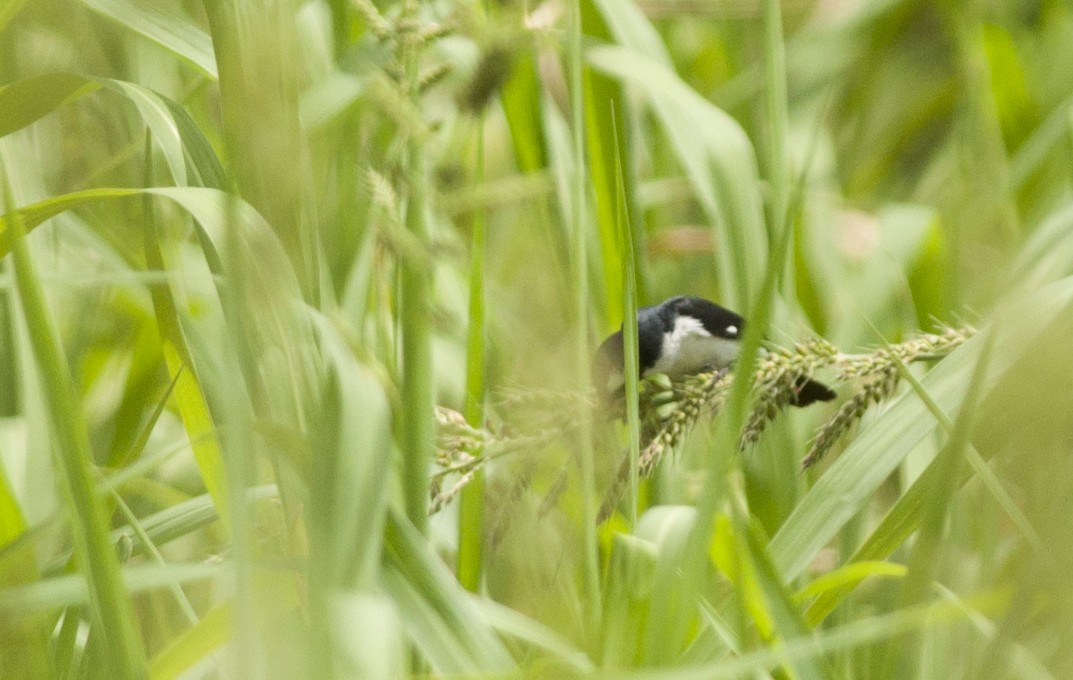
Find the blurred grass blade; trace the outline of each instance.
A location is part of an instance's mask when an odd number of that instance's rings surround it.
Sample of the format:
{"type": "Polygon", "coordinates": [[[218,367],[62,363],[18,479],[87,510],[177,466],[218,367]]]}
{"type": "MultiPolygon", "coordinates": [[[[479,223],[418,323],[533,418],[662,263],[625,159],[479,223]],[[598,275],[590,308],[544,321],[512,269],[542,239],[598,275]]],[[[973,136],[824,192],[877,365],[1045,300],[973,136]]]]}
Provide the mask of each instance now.
{"type": "Polygon", "coordinates": [[[602,647],[596,661],[603,666],[626,667],[643,663],[643,637],[646,619],[645,612],[650,605],[659,552],[658,546],[650,541],[624,533],[616,532],[611,534],[609,553],[603,579],[604,591],[603,601],[605,626],[602,632],[602,647]]]}
{"type": "Polygon", "coordinates": [[[704,99],[682,82],[674,72],[632,50],[616,46],[599,46],[586,51],[587,60],[597,70],[617,78],[637,89],[654,110],[716,235],[716,268],[723,301],[729,306],[746,310],[754,299],[767,259],[766,237],[754,151],[742,128],[734,119],[704,99]]]}
{"type": "Polygon", "coordinates": [[[635,240],[633,226],[627,204],[627,196],[622,159],[618,142],[620,135],[616,117],[612,114],[615,146],[614,152],[616,185],[615,216],[617,239],[622,248],[617,254],[622,263],[618,268],[622,274],[622,325],[623,339],[626,415],[629,437],[630,474],[629,491],[629,519],[631,527],[636,526],[638,514],[640,440],[641,436],[641,425],[639,409],[639,341],[637,312],[638,306],[638,296],[636,275],[637,259],[634,248],[635,240]]]}
{"type": "Polygon", "coordinates": [[[80,75],[65,73],[52,73],[34,76],[13,82],[0,87],[0,138],[29,125],[64,104],[100,88],[98,82],[80,75]]]}
{"type": "Polygon", "coordinates": [[[0,87],[0,138],[35,122],[62,106],[96,90],[103,88],[126,99],[134,105],[144,123],[152,130],[154,142],[162,151],[175,182],[180,185],[188,184],[188,173],[192,173],[199,184],[221,189],[225,185],[223,168],[215,151],[189,113],[179,104],[142,85],[122,80],[59,72],[34,76],[0,87]]]}
{"type": "Polygon", "coordinates": [[[657,665],[676,658],[685,646],[688,629],[692,627],[696,608],[690,596],[698,586],[698,580],[694,573],[684,573],[683,565],[692,556],[686,555],[688,537],[695,528],[697,510],[690,506],[659,505],[645,511],[634,530],[634,535],[655,545],[657,550],[657,559],[648,606],[640,659],[647,665],[657,665]]]}
{"type": "MultiPolygon", "coordinates": [[[[152,680],[167,680],[183,676],[183,672],[212,658],[213,653],[233,640],[235,620],[233,600],[227,600],[204,615],[198,623],[186,629],[155,655],[151,661],[150,668],[152,680]]],[[[250,586],[259,604],[257,626],[266,629],[293,619],[300,602],[300,597],[292,573],[283,571],[259,571],[250,586]]],[[[223,570],[219,565],[192,565],[212,568],[211,573],[218,574],[223,570]]],[[[185,580],[183,571],[178,570],[176,580],[185,580]]],[[[190,577],[196,577],[196,571],[191,570],[190,577]]]]}
{"type": "Polygon", "coordinates": [[[81,0],[86,6],[170,51],[214,80],[218,78],[215,56],[210,36],[185,18],[167,9],[167,3],[133,2],[129,0],[81,0]]]}
{"type": "Polygon", "coordinates": [[[757,577],[756,570],[751,560],[742,559],[741,551],[744,546],[737,538],[730,518],[725,515],[718,515],[716,520],[709,552],[710,561],[735,585],[736,597],[741,600],[743,609],[750,617],[750,625],[763,639],[769,639],[775,634],[775,622],[764,598],[764,594],[757,577]]]}
{"type": "Polygon", "coordinates": [[[330,659],[333,665],[329,672],[340,678],[378,678],[403,680],[406,676],[407,657],[405,639],[396,602],[384,593],[363,591],[344,591],[335,592],[329,602],[329,618],[326,622],[326,627],[333,632],[330,659]],[[363,631],[363,644],[355,646],[352,642],[352,631],[363,631]]]}
{"type": "MultiPolygon", "coordinates": [[[[752,567],[755,572],[757,582],[764,595],[778,638],[775,647],[779,648],[784,640],[807,638],[811,632],[799,608],[794,601],[786,585],[787,581],[778,574],[766,550],[767,541],[758,522],[754,521],[750,524],[749,535],[745,538],[752,567]]],[[[817,654],[813,656],[805,655],[785,660],[787,670],[797,677],[819,680],[833,676],[833,670],[825,663],[823,654],[817,654]]]]}
{"type": "Polygon", "coordinates": [[[349,73],[336,71],[328,74],[308,87],[302,94],[299,104],[299,114],[304,130],[315,131],[335,120],[354,105],[366,91],[366,80],[349,73]]]}
{"type": "MultiPolygon", "coordinates": [[[[92,203],[134,196],[142,192],[138,189],[114,188],[110,189],[93,189],[73,192],[54,197],[26,206],[18,208],[23,227],[28,233],[46,220],[73,208],[92,203]]],[[[11,251],[10,214],[0,215],[0,258],[4,257],[11,251]]]]}
{"type": "Polygon", "coordinates": [[[187,168],[193,175],[190,181],[204,187],[225,190],[231,185],[219,157],[202,130],[188,112],[178,103],[160,95],[160,101],[167,107],[182,143],[182,150],[189,160],[187,168]]]}
{"type": "MultiPolygon", "coordinates": [[[[24,516],[2,465],[0,465],[0,594],[10,587],[37,582],[40,577],[36,554],[37,540],[28,533],[24,516]]],[[[52,676],[49,661],[49,641],[55,622],[51,614],[36,614],[18,610],[13,616],[8,616],[0,625],[0,656],[4,661],[4,667],[21,674],[17,677],[31,678],[52,676]]]]}
{"type": "MultiPolygon", "coordinates": [[[[1039,559],[1046,559],[1047,550],[1042,540],[999,479],[971,442],[965,441],[963,454],[975,474],[997,503],[1022,534],[1023,538],[1034,548],[1039,559]]],[[[956,425],[934,401],[931,396],[905,364],[892,356],[902,377],[912,388],[948,436],[955,432],[956,425]]],[[[991,332],[987,336],[989,342],[992,337],[991,332]]]]}
{"type": "MultiPolygon", "coordinates": [[[[167,562],[138,519],[118,492],[112,492],[111,497],[120,513],[126,520],[134,535],[138,537],[146,553],[157,566],[167,567],[167,562]]],[[[178,607],[188,622],[195,625],[198,621],[198,617],[185,593],[179,583],[174,582],[166,585],[170,591],[178,607]]]]}
{"type": "Polygon", "coordinates": [[[27,0],[2,0],[0,3],[0,31],[3,31],[19,12],[27,0]]]}
{"type": "Polygon", "coordinates": [[[542,110],[546,103],[541,97],[542,90],[537,79],[537,59],[526,52],[516,58],[511,77],[504,85],[501,91],[501,101],[507,122],[510,127],[510,138],[519,168],[524,172],[530,173],[539,171],[549,165],[544,134],[542,134],[542,110]]]}
{"type": "MultiPolygon", "coordinates": [[[[91,604],[95,595],[87,586],[86,580],[80,575],[63,575],[0,591],[0,612],[6,616],[14,613],[53,610],[78,604],[91,604]]],[[[173,563],[166,565],[153,565],[147,564],[125,567],[122,572],[125,593],[134,594],[168,587],[175,583],[182,583],[217,578],[221,572],[221,566],[217,564],[197,563],[173,563]]]]}
{"type": "MultiPolygon", "coordinates": [[[[227,248],[227,225],[225,208],[230,195],[208,187],[151,187],[142,189],[114,188],[100,188],[71,192],[19,208],[24,227],[29,232],[46,220],[68,210],[87,205],[145,194],[151,194],[165,197],[180,205],[193,216],[198,226],[209,264],[217,272],[221,271],[222,254],[227,248]]],[[[287,292],[293,295],[298,290],[297,279],[287,257],[274,233],[259,213],[248,204],[240,201],[237,208],[242,226],[237,237],[245,257],[249,259],[255,286],[264,293],[287,292]]],[[[3,214],[0,218],[0,257],[5,256],[11,248],[8,216],[3,214]]]]}
{"type": "MultiPolygon", "coordinates": [[[[10,484],[3,468],[0,466],[0,550],[13,543],[26,533],[27,527],[19,502],[10,484]]],[[[0,578],[0,582],[7,583],[6,579],[0,578]]]]}
{"type": "MultiPolygon", "coordinates": [[[[897,399],[883,417],[862,433],[817,482],[772,539],[772,554],[776,564],[790,580],[800,574],[815,555],[867,502],[878,487],[916,444],[933,433],[938,425],[928,416],[926,407],[911,393],[897,399]]],[[[1046,331],[1060,314],[1069,314],[1068,306],[1073,296],[1073,282],[1068,279],[1017,300],[1019,304],[1004,307],[1011,318],[1003,327],[1011,332],[996,339],[995,357],[991,363],[984,389],[995,383],[1019,355],[1019,348],[1046,331]]],[[[980,339],[972,339],[939,363],[922,381],[940,408],[951,408],[960,398],[980,350],[980,339]]]]}
{"type": "MultiPolygon", "coordinates": [[[[604,74],[586,68],[583,73],[586,164],[590,188],[594,202],[594,214],[600,246],[599,258],[592,259],[601,263],[603,284],[595,295],[594,303],[603,305],[601,317],[614,317],[623,306],[622,300],[625,262],[619,211],[635,212],[622,204],[636,196],[633,177],[629,174],[634,165],[630,160],[631,146],[629,138],[622,134],[620,118],[629,108],[622,84],[604,74]]],[[[606,41],[612,39],[606,23],[607,13],[597,11],[596,3],[580,1],[582,27],[587,40],[606,41]]],[[[621,9],[627,12],[634,8],[631,3],[620,3],[621,9]]]]}
{"type": "MultiPolygon", "coordinates": [[[[963,452],[968,444],[980,400],[981,388],[994,347],[995,326],[980,339],[982,344],[959,406],[957,418],[929,468],[936,470],[928,481],[919,529],[911,548],[906,577],[902,583],[900,602],[903,608],[908,608],[924,601],[928,596],[931,585],[945,556],[943,541],[947,516],[954,506],[955,496],[960,488],[960,476],[965,464],[963,452]]],[[[916,658],[924,640],[920,637],[888,642],[883,653],[884,657],[880,671],[885,671],[885,677],[893,677],[898,669],[917,668],[919,673],[925,671],[916,658]]],[[[942,410],[931,401],[925,390],[918,387],[925,396],[922,402],[942,415],[942,410]]],[[[948,423],[943,415],[938,419],[945,429],[948,423]]]]}
{"type": "MultiPolygon", "coordinates": [[[[1034,651],[1012,640],[1004,640],[1003,643],[1011,646],[1010,663],[1013,667],[1013,675],[1022,678],[1036,680],[1056,680],[1054,676],[1034,651]]],[[[933,585],[943,599],[961,610],[967,619],[981,634],[991,644],[999,633],[999,627],[983,612],[976,608],[968,601],[940,584],[933,585]]],[[[988,666],[977,666],[977,668],[985,668],[988,666]]],[[[983,675],[978,671],[976,675],[983,675]]]]}
{"type": "Polygon", "coordinates": [[[632,2],[621,2],[613,0],[593,0],[593,4],[599,11],[615,42],[630,48],[666,68],[673,68],[673,61],[658,31],[648,18],[639,4],[632,2]]]}
{"type": "MultiPolygon", "coordinates": [[[[765,647],[743,653],[736,657],[693,666],[630,671],[622,670],[615,674],[616,680],[713,680],[737,678],[769,677],[773,666],[802,659],[822,658],[843,650],[851,650],[898,637],[917,630],[927,630],[946,625],[964,618],[963,608],[946,602],[939,602],[915,608],[898,610],[886,615],[860,618],[852,623],[831,630],[785,641],[782,645],[765,647]]],[[[980,604],[992,610],[995,598],[982,598],[980,604]]]]}
{"type": "MultiPolygon", "coordinates": [[[[822,596],[829,592],[846,588],[854,588],[865,579],[873,577],[898,578],[905,576],[906,569],[904,565],[883,561],[867,561],[863,560],[850,562],[832,571],[822,574],[797,591],[794,595],[794,599],[800,602],[822,596]]],[[[823,618],[817,619],[810,608],[806,618],[809,625],[817,625],[823,618]]]]}
{"type": "MultiPolygon", "coordinates": [[[[165,283],[148,286],[161,339],[163,356],[174,385],[174,399],[186,431],[206,488],[216,503],[221,516],[225,518],[224,527],[229,527],[227,489],[221,446],[207,400],[194,366],[193,358],[183,333],[176,302],[170,286],[165,283]]],[[[152,213],[152,196],[144,195],[146,218],[143,232],[145,260],[148,270],[166,271],[157,234],[157,225],[152,213]]]]}
{"type": "Polygon", "coordinates": [[[467,592],[457,582],[413,526],[395,510],[389,511],[384,544],[384,561],[391,569],[385,572],[384,588],[397,601],[407,629],[411,635],[430,636],[414,640],[424,652],[439,659],[446,666],[438,668],[439,672],[486,672],[505,671],[513,666],[511,657],[491,627],[480,615],[467,592]]]}
{"type": "Polygon", "coordinates": [[[312,462],[312,484],[318,491],[310,503],[311,570],[319,577],[315,585],[322,589],[317,595],[327,597],[335,589],[369,591],[375,583],[380,561],[379,549],[382,538],[393,472],[390,461],[392,413],[383,387],[366,367],[357,363],[329,321],[316,314],[313,319],[322,353],[331,375],[321,396],[320,420],[316,426],[316,454],[312,462]]]}
{"type": "Polygon", "coordinates": [[[80,562],[85,572],[81,575],[90,593],[95,632],[105,639],[113,672],[120,678],[136,678],[145,675],[146,663],[144,648],[135,620],[128,594],[121,579],[118,559],[108,539],[107,523],[101,503],[93,491],[93,457],[84,412],[70,374],[40,282],[37,277],[20,216],[13,201],[6,172],[0,167],[0,185],[8,218],[4,235],[9,235],[18,293],[34,357],[40,371],[49,408],[57,465],[61,472],[64,495],[80,562]]]}
{"type": "MultiPolygon", "coordinates": [[[[776,0],[765,0],[763,11],[763,42],[765,82],[765,105],[764,109],[767,153],[766,176],[770,186],[770,224],[776,234],[791,225],[790,206],[790,168],[788,150],[789,126],[785,44],[783,38],[783,24],[780,3],[776,0]]],[[[788,299],[792,299],[794,276],[781,276],[779,288],[788,299]]],[[[791,273],[792,258],[787,258],[787,274],[791,273]]]]}
{"type": "Polygon", "coordinates": [[[213,652],[226,644],[230,638],[232,625],[231,602],[226,602],[215,607],[203,616],[200,621],[177,636],[150,660],[150,677],[154,680],[171,680],[193,666],[204,662],[213,652]]]}
{"type": "MultiPolygon", "coordinates": [[[[485,304],[486,213],[482,208],[473,215],[470,254],[469,291],[466,354],[466,379],[463,415],[470,425],[477,428],[483,427],[485,414],[486,333],[485,304]]],[[[485,504],[484,499],[484,470],[476,471],[470,483],[462,490],[459,509],[457,572],[460,583],[469,590],[476,592],[480,587],[485,504]]],[[[478,121],[476,144],[476,183],[483,186],[485,170],[484,143],[484,115],[478,121]]]]}
{"type": "Polygon", "coordinates": [[[590,672],[594,670],[592,662],[582,650],[578,649],[573,641],[562,636],[553,630],[519,612],[488,599],[475,598],[474,603],[488,623],[501,634],[527,644],[532,648],[545,651],[577,672],[590,672]]]}
{"type": "Polygon", "coordinates": [[[1073,274],[1073,203],[1068,203],[1053,212],[1038,226],[1018,253],[1013,265],[1009,281],[1027,290],[1031,290],[1063,277],[1073,274]]]}
{"type": "MultiPolygon", "coordinates": [[[[205,494],[174,504],[154,513],[141,517],[139,521],[145,533],[155,544],[160,545],[188,536],[220,519],[218,508],[210,495],[205,494]]],[[[279,492],[275,484],[247,488],[246,503],[253,504],[262,501],[279,502],[279,492]]],[[[118,542],[124,534],[130,537],[133,541],[131,549],[134,555],[144,552],[145,548],[141,543],[140,539],[129,527],[124,525],[112,530],[110,537],[113,542],[118,542]]]]}
{"type": "MultiPolygon", "coordinates": [[[[136,432],[131,427],[132,438],[114,439],[108,461],[108,467],[115,468],[123,468],[141,457],[152,433],[165,409],[174,391],[179,375],[175,375],[167,385],[156,401],[156,405],[136,432]],[[118,445],[128,440],[129,444],[125,446],[118,445]]],[[[133,401],[133,396],[127,399],[132,390],[125,390],[124,400],[128,402],[133,401]]],[[[138,397],[144,396],[138,393],[138,397]]]]}
{"type": "MultiPolygon", "coordinates": [[[[398,319],[402,350],[400,447],[402,455],[402,484],[407,515],[414,526],[423,532],[428,528],[428,509],[429,467],[433,458],[435,427],[433,411],[436,399],[432,347],[432,328],[433,270],[426,263],[410,258],[402,258],[397,298],[400,311],[398,319]]],[[[402,137],[407,147],[403,163],[408,177],[405,187],[403,217],[407,232],[420,247],[427,247],[430,236],[430,211],[428,177],[428,162],[424,140],[415,132],[409,131],[402,137]]],[[[402,41],[399,48],[404,91],[414,106],[420,105],[420,42],[415,38],[402,41]]],[[[402,13],[407,20],[418,20],[419,5],[403,4],[402,13]]]]}
{"type": "MultiPolygon", "coordinates": [[[[590,238],[588,200],[590,183],[594,178],[586,166],[585,145],[586,111],[591,102],[584,84],[582,0],[572,0],[568,5],[569,26],[564,47],[564,63],[570,107],[570,149],[574,164],[567,180],[571,199],[571,209],[567,222],[570,228],[571,282],[573,296],[574,318],[575,385],[585,392],[591,388],[590,331],[592,297],[590,293],[590,238]]],[[[588,409],[581,409],[576,415],[578,422],[576,448],[580,461],[579,479],[581,536],[581,606],[588,636],[586,648],[597,649],[601,610],[598,543],[596,532],[597,500],[592,415],[588,409]]]]}

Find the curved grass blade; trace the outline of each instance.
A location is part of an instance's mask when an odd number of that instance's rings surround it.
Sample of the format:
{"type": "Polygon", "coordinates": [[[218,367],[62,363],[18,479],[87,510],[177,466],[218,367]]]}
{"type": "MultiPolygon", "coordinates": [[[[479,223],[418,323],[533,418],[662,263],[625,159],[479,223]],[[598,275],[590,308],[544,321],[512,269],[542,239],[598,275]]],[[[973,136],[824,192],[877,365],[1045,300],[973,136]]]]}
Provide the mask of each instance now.
{"type": "Polygon", "coordinates": [[[31,124],[64,104],[100,88],[100,83],[80,75],[68,73],[52,73],[34,76],[7,84],[0,88],[0,138],[31,124]]]}
{"type": "Polygon", "coordinates": [[[153,133],[153,140],[160,147],[176,184],[185,185],[195,183],[222,189],[226,183],[224,170],[214,149],[196,123],[182,106],[144,86],[128,81],[60,72],[34,76],[0,87],[0,138],[31,124],[62,106],[92,92],[104,88],[130,101],[138,111],[140,117],[153,133]]]}
{"type": "Polygon", "coordinates": [[[158,2],[132,2],[128,0],[82,0],[86,6],[138,34],[163,47],[214,80],[219,78],[211,37],[184,17],[166,10],[167,4],[158,2]]]}

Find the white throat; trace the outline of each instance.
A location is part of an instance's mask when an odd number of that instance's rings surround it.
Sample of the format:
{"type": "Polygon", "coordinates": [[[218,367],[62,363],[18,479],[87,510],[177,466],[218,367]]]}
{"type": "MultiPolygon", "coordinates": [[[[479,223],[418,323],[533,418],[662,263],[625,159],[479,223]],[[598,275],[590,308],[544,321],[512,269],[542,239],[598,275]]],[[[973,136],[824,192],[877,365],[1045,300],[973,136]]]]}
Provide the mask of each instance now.
{"type": "Polygon", "coordinates": [[[676,377],[700,372],[707,369],[721,369],[730,365],[737,357],[741,347],[738,341],[715,336],[708,332],[699,320],[686,316],[676,317],[674,328],[663,335],[661,356],[647,372],[657,372],[676,377]]]}

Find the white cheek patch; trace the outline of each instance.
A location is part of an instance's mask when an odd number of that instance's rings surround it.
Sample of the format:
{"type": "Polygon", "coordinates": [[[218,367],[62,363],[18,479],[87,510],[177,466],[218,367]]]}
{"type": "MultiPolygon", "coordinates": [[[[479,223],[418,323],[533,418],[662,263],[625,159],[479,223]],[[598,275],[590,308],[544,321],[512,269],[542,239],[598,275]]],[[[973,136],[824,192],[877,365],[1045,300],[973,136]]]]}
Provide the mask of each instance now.
{"type": "Polygon", "coordinates": [[[680,316],[675,319],[675,324],[672,331],[664,334],[663,339],[661,356],[670,357],[680,352],[683,344],[690,338],[703,337],[712,337],[699,320],[686,316],[680,316]]]}
{"type": "Polygon", "coordinates": [[[678,376],[701,372],[707,368],[721,369],[727,367],[737,358],[740,348],[736,341],[711,335],[698,320],[690,317],[680,317],[676,319],[674,330],[663,335],[661,358],[651,367],[650,372],[664,373],[671,376],[678,376]]]}

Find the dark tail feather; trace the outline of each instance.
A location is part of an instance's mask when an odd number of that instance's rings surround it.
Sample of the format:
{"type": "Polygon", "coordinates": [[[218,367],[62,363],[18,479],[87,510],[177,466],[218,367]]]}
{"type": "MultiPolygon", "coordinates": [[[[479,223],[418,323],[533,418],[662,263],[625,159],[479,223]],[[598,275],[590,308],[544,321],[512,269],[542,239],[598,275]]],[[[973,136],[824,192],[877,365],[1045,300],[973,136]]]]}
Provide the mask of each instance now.
{"type": "Polygon", "coordinates": [[[795,406],[804,407],[818,401],[830,401],[836,398],[837,394],[827,386],[817,381],[802,377],[797,380],[794,386],[794,397],[790,403],[795,406]]]}

